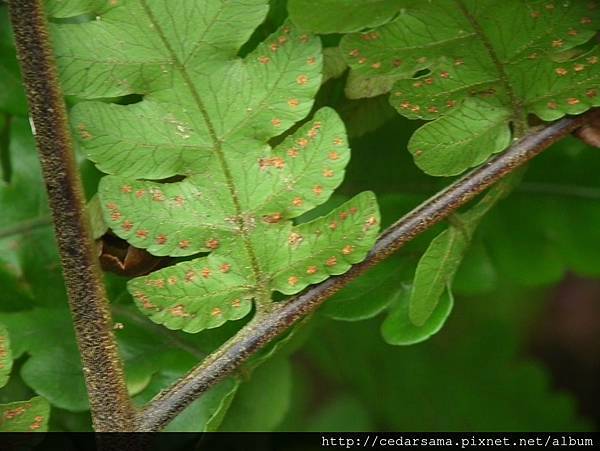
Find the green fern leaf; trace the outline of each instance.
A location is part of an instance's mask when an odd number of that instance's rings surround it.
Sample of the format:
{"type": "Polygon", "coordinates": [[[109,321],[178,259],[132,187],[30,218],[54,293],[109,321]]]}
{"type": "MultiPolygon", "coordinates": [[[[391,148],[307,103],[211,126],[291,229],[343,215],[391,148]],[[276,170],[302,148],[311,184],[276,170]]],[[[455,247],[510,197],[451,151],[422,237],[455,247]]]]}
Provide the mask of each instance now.
{"type": "Polygon", "coordinates": [[[461,230],[455,227],[450,227],[432,240],[428,248],[419,261],[410,295],[408,314],[410,321],[416,326],[423,326],[432,314],[438,304],[439,300],[445,289],[450,283],[461,262],[468,247],[470,237],[461,230]]]}
{"type": "Polygon", "coordinates": [[[4,404],[0,404],[0,432],[45,432],[47,429],[47,425],[50,412],[50,405],[43,397],[35,397],[27,401],[21,401],[4,404]]]}
{"type": "Polygon", "coordinates": [[[356,31],[369,27],[381,25],[390,20],[397,11],[403,6],[403,2],[398,0],[319,0],[317,9],[315,0],[288,0],[288,7],[289,14],[292,21],[313,32],[320,33],[344,33],[356,31]]]}
{"type": "Polygon", "coordinates": [[[0,324],[0,387],[3,387],[8,381],[12,367],[13,359],[10,346],[10,342],[8,332],[4,325],[0,324]]]}
{"type": "MultiPolygon", "coordinates": [[[[243,59],[236,56],[239,48],[267,15],[267,0],[221,1],[166,1],[127,0],[114,2],[114,6],[91,21],[78,24],[57,24],[52,29],[65,92],[91,100],[77,104],[71,111],[72,125],[86,154],[108,175],[101,180],[98,193],[107,225],[119,236],[156,255],[182,257],[210,253],[131,281],[128,286],[139,306],[152,320],[173,329],[195,332],[246,316],[253,303],[270,302],[272,290],[291,295],[332,275],[344,273],[351,265],[363,259],[374,242],[379,228],[379,213],[373,194],[364,192],[325,217],[295,227],[291,220],[325,202],[342,180],[350,156],[344,126],[335,112],[325,107],[273,149],[268,140],[282,134],[308,115],[321,80],[322,58],[319,39],[303,33],[287,23],[243,59]],[[134,94],[144,95],[139,103],[120,105],[94,99],[134,94]]],[[[73,12],[82,13],[82,4],[93,8],[94,2],[72,1],[73,12]]]]}
{"type": "MultiPolygon", "coordinates": [[[[139,307],[155,321],[173,329],[182,329],[188,332],[197,332],[206,328],[217,327],[227,320],[235,320],[244,316],[251,310],[251,300],[257,297],[257,285],[253,282],[252,263],[248,254],[239,251],[244,248],[243,237],[236,236],[231,241],[208,256],[181,263],[146,276],[131,280],[129,287],[139,307]]],[[[251,235],[250,247],[255,251],[256,260],[261,263],[261,271],[269,278],[268,287],[286,294],[295,294],[310,284],[319,282],[331,275],[344,273],[353,264],[362,260],[372,245],[375,227],[370,225],[379,217],[373,195],[366,191],[326,216],[298,226],[288,223],[282,226],[259,224],[251,235]]]]}
{"type": "Polygon", "coordinates": [[[44,3],[44,7],[47,15],[54,18],[66,18],[89,15],[97,15],[105,12],[118,3],[118,1],[94,0],[46,0],[44,3]]]}
{"type": "Polygon", "coordinates": [[[408,2],[394,21],[368,32],[346,35],[340,44],[350,67],[354,94],[375,95],[391,89],[390,101],[399,112],[409,118],[433,121],[415,133],[408,146],[419,168],[432,175],[456,175],[468,168],[482,163],[490,154],[504,150],[510,143],[510,124],[517,138],[527,128],[527,114],[533,113],[543,120],[555,120],[567,114],[578,114],[600,104],[600,48],[589,43],[596,33],[600,19],[600,3],[593,1],[486,0],[457,0],[442,2],[408,2]]]}

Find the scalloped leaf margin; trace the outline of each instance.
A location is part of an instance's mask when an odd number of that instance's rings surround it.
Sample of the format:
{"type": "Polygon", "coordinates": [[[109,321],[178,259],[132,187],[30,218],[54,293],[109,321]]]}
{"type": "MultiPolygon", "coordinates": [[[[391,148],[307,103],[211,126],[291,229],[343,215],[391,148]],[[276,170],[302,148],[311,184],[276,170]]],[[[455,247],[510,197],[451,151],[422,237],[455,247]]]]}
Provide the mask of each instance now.
{"type": "Polygon", "coordinates": [[[192,333],[246,316],[253,303],[270,303],[272,290],[292,295],[310,284],[347,270],[352,264],[362,260],[375,241],[379,228],[379,212],[373,193],[362,193],[327,216],[296,227],[291,220],[325,202],[342,180],[350,156],[343,124],[335,112],[325,107],[273,149],[268,140],[284,133],[308,115],[321,82],[322,58],[320,40],[287,23],[242,59],[236,53],[266,16],[267,0],[219,1],[120,0],[98,10],[96,1],[72,1],[59,7],[61,17],[86,13],[95,19],[81,23],[57,23],[51,28],[65,92],[88,100],[74,106],[70,117],[81,147],[100,169],[110,174],[100,181],[99,196],[106,223],[117,235],[154,254],[181,257],[210,253],[131,281],[128,286],[138,305],[153,321],[192,333]],[[142,101],[124,106],[99,99],[141,93],[142,101]]]}
{"type": "Polygon", "coordinates": [[[347,92],[354,97],[372,96],[391,91],[390,101],[399,113],[409,118],[432,121],[414,134],[408,147],[419,167],[429,174],[440,176],[458,175],[468,168],[480,164],[493,153],[504,150],[511,142],[509,124],[514,128],[513,136],[518,137],[527,127],[527,114],[531,113],[546,121],[555,120],[567,114],[578,114],[600,104],[600,48],[591,44],[600,23],[600,5],[597,0],[568,1],[511,0],[500,2],[492,0],[458,0],[450,2],[408,2],[395,20],[375,29],[345,36],[340,45],[351,70],[347,92]]]}

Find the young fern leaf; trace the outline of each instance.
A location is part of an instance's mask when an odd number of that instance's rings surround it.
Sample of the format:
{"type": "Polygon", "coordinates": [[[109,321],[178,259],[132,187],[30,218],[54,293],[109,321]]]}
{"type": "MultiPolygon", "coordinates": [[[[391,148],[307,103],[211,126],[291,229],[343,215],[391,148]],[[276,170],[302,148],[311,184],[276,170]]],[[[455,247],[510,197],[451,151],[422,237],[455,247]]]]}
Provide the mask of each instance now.
{"type": "MultiPolygon", "coordinates": [[[[75,105],[70,116],[83,149],[102,171],[109,173],[100,183],[99,196],[107,224],[117,235],[155,255],[180,257],[211,253],[130,281],[129,288],[141,310],[157,323],[194,333],[247,315],[254,300],[259,305],[270,302],[272,290],[292,295],[310,284],[349,270],[350,265],[362,260],[375,241],[379,226],[378,208],[372,192],[360,194],[324,218],[294,227],[291,220],[325,202],[342,180],[349,153],[344,127],[334,110],[323,108],[273,150],[267,142],[307,116],[321,80],[322,60],[319,38],[300,32],[287,23],[243,59],[236,53],[267,14],[268,1],[122,0],[88,23],[55,25],[53,32],[61,75],[67,93],[91,100],[75,105]],[[122,106],[92,99],[142,93],[143,101],[122,106]]],[[[73,10],[81,13],[83,5],[94,2],[72,1],[73,10]]]]}
{"type": "Polygon", "coordinates": [[[433,317],[442,296],[445,291],[452,297],[452,282],[471,244],[473,236],[484,217],[495,207],[498,202],[508,195],[521,180],[522,172],[517,172],[500,181],[493,187],[473,206],[463,213],[456,213],[451,217],[450,226],[431,241],[427,249],[418,262],[408,303],[408,318],[413,325],[421,327],[432,321],[436,324],[440,320],[433,317]]]}
{"type": "Polygon", "coordinates": [[[431,322],[437,325],[441,319],[434,314],[445,291],[452,298],[452,282],[471,244],[472,238],[480,223],[486,215],[497,203],[511,192],[520,180],[521,173],[516,173],[502,180],[485,194],[479,202],[463,213],[453,215],[450,226],[431,241],[427,249],[418,262],[408,302],[408,316],[409,322],[418,327],[422,327],[431,322]]]}
{"type": "Polygon", "coordinates": [[[431,175],[446,176],[459,174],[468,168],[483,163],[491,154],[504,150],[511,142],[510,124],[516,137],[523,134],[527,126],[527,114],[533,113],[543,120],[555,120],[567,114],[578,114],[600,104],[600,49],[590,41],[596,34],[600,17],[600,3],[596,0],[541,1],[537,0],[456,0],[452,1],[420,2],[406,1],[396,20],[371,31],[347,35],[341,42],[342,51],[351,69],[350,79],[355,81],[348,89],[356,90],[356,80],[363,82],[364,95],[376,95],[391,89],[390,101],[399,113],[409,118],[432,121],[416,131],[408,145],[419,167],[431,175]]]}
{"type": "Polygon", "coordinates": [[[380,328],[383,339],[389,344],[399,346],[404,346],[411,345],[425,341],[437,333],[441,330],[452,311],[454,306],[454,300],[452,291],[449,286],[440,296],[439,300],[432,312],[424,323],[419,326],[412,321],[409,314],[410,303],[410,294],[412,290],[410,287],[400,287],[393,295],[393,302],[388,315],[382,323],[380,328]]]}

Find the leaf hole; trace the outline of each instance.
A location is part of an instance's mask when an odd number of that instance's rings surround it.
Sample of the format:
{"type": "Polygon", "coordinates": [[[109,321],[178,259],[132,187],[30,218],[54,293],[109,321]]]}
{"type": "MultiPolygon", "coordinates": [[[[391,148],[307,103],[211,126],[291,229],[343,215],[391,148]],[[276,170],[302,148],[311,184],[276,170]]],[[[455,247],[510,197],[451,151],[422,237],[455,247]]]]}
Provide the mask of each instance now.
{"type": "Polygon", "coordinates": [[[419,78],[428,76],[432,74],[432,71],[429,69],[422,69],[414,73],[412,78],[419,78]]]}
{"type": "Polygon", "coordinates": [[[115,99],[110,99],[110,102],[113,103],[121,105],[131,105],[139,103],[143,101],[144,99],[144,95],[135,93],[131,94],[130,94],[119,97],[115,99]]]}

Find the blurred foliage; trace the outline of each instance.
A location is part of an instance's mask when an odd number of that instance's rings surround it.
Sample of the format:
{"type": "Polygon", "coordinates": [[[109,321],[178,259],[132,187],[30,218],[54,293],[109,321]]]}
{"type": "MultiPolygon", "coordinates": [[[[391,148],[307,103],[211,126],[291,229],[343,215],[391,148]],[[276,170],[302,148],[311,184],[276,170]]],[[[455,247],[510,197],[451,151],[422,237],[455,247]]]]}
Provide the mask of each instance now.
{"type": "MultiPolygon", "coordinates": [[[[569,137],[533,161],[508,197],[499,200],[471,232],[469,244],[454,275],[449,291],[447,282],[426,323],[417,327],[408,316],[417,265],[433,240],[461,222],[437,225],[325,303],[317,313],[190,406],[167,429],[187,431],[238,430],[360,431],[383,430],[591,430],[592,421],[579,417],[575,401],[567,394],[554,391],[548,372],[526,353],[527,341],[552,289],[570,272],[589,278],[600,278],[600,154],[579,141],[569,137]]],[[[49,430],[91,430],[86,394],[43,187],[19,81],[4,7],[0,3],[0,148],[2,175],[0,183],[0,322],[8,331],[13,362],[8,382],[0,391],[0,402],[51,403],[49,430]]],[[[414,164],[406,146],[418,123],[390,113],[379,99],[349,100],[343,95],[347,76],[338,67],[320,91],[316,107],[332,106],[345,118],[353,154],[343,186],[332,200],[312,214],[324,214],[357,192],[368,189],[377,192],[385,227],[452,181],[425,175],[414,164]]],[[[245,320],[231,322],[221,328],[192,335],[156,326],[138,312],[125,288],[125,279],[110,275],[105,276],[117,329],[116,333],[126,368],[128,387],[136,403],[141,404],[184,373],[243,326],[245,320]]],[[[273,2],[277,7],[250,42],[260,42],[286,16],[280,2],[273,2]]],[[[88,199],[94,194],[100,174],[89,162],[79,158],[88,199]]],[[[473,211],[470,205],[460,213],[467,216],[473,211]]]]}
{"type": "Polygon", "coordinates": [[[443,331],[425,344],[403,348],[392,347],[383,343],[377,333],[379,320],[348,323],[321,320],[314,333],[297,357],[295,370],[298,378],[305,378],[296,392],[292,408],[280,429],[315,430],[344,430],[346,426],[354,430],[427,431],[562,431],[588,430],[591,424],[577,416],[573,401],[565,394],[553,392],[547,376],[539,364],[524,359],[519,350],[531,317],[543,306],[545,292],[528,290],[519,294],[500,292],[486,298],[466,297],[457,303],[455,315],[443,331]]]}

